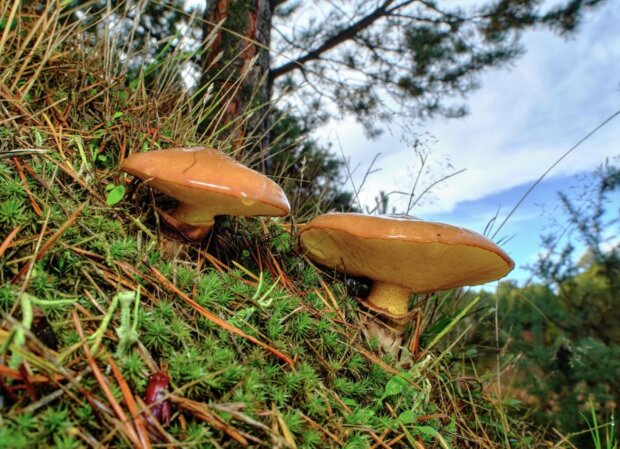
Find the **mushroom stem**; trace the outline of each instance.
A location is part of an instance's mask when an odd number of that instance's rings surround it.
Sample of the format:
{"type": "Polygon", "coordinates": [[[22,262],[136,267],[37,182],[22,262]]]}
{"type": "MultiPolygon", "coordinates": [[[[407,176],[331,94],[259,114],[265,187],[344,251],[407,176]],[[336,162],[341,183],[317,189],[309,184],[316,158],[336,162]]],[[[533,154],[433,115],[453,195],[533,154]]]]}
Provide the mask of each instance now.
{"type": "Polygon", "coordinates": [[[409,305],[409,300],[411,292],[410,288],[405,287],[398,285],[379,281],[375,281],[372,285],[371,290],[369,295],[364,303],[371,309],[378,312],[386,312],[393,317],[397,318],[407,314],[409,305]]]}
{"type": "Polygon", "coordinates": [[[171,213],[176,219],[195,227],[206,228],[210,229],[214,223],[214,213],[209,210],[197,210],[195,206],[183,203],[179,203],[176,209],[171,213]]]}
{"type": "Polygon", "coordinates": [[[165,212],[160,209],[158,211],[160,215],[166,223],[190,241],[200,241],[207,236],[214,224],[214,220],[212,216],[210,221],[201,222],[188,224],[183,218],[183,210],[180,205],[176,210],[165,212]],[[179,215],[179,209],[181,209],[181,215],[179,215]]]}

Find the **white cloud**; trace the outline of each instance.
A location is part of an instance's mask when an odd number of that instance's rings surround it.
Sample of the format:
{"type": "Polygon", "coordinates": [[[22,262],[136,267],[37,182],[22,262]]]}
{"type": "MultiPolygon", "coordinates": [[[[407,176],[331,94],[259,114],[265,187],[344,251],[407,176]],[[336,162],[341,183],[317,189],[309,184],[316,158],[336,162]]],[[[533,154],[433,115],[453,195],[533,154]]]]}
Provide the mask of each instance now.
{"type": "MultiPolygon", "coordinates": [[[[430,131],[438,140],[432,145],[434,161],[430,166],[435,169],[435,177],[453,172],[442,161],[446,156],[455,169],[465,168],[466,172],[446,181],[434,190],[435,201],[424,205],[413,213],[420,214],[452,210],[457,203],[481,198],[492,193],[534,180],[570,147],[612,113],[620,108],[620,32],[616,24],[620,22],[620,2],[610,1],[595,11],[588,14],[582,28],[574,38],[565,40],[544,30],[530,33],[523,38],[527,53],[510,68],[488,72],[482,79],[482,88],[467,99],[471,115],[459,120],[436,120],[418,128],[419,132],[430,131]]],[[[378,141],[369,141],[351,118],[328,126],[322,135],[336,144],[334,148],[339,151],[335,136],[353,166],[360,165],[355,177],[357,185],[375,154],[381,151],[376,167],[383,169],[369,178],[361,198],[371,205],[379,190],[407,190],[411,188],[412,174],[416,172],[416,156],[401,140],[397,126],[378,141]]],[[[552,172],[552,176],[568,175],[593,168],[620,152],[620,117],[573,153],[552,172]]]]}

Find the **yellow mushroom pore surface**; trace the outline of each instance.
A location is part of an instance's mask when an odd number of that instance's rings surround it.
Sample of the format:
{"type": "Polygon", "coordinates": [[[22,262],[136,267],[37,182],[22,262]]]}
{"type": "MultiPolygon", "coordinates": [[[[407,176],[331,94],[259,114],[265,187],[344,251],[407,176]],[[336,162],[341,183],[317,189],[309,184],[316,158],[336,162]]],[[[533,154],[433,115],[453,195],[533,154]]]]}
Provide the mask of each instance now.
{"type": "Polygon", "coordinates": [[[493,251],[472,245],[435,242],[410,241],[397,238],[363,238],[341,230],[320,228],[314,229],[304,229],[300,237],[302,245],[312,259],[323,265],[354,276],[367,277],[375,281],[398,285],[409,288],[411,292],[422,293],[448,289],[466,285],[477,285],[503,277],[512,269],[512,263],[493,251]]]}

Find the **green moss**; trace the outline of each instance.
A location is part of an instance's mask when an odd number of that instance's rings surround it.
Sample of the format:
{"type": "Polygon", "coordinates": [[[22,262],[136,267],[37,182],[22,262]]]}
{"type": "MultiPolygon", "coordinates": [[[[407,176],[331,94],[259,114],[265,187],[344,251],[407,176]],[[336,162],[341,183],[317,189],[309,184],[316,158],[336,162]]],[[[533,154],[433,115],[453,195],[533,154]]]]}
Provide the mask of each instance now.
{"type": "Polygon", "coordinates": [[[26,223],[30,216],[26,209],[24,200],[20,198],[9,198],[0,203],[0,226],[2,226],[8,230],[20,225],[22,225],[26,223]]]}

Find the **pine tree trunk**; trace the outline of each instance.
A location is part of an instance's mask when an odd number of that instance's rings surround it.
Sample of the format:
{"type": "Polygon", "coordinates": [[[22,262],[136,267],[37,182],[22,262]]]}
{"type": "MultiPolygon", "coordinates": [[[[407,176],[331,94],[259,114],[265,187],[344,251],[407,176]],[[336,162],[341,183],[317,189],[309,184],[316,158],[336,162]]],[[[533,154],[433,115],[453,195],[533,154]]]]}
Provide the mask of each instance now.
{"type": "Polygon", "coordinates": [[[213,133],[218,131],[209,127],[216,127],[220,130],[227,125],[234,124],[225,135],[218,134],[219,138],[229,138],[235,150],[246,156],[251,156],[252,160],[263,160],[268,144],[268,102],[271,97],[266,79],[269,71],[269,47],[272,12],[268,0],[208,0],[204,16],[203,34],[205,38],[212,32],[214,25],[225,19],[222,28],[218,30],[212,45],[203,56],[203,73],[201,79],[202,87],[208,82],[214,82],[214,91],[223,93],[222,101],[227,107],[221,121],[217,124],[205,124],[205,129],[213,133]]]}

